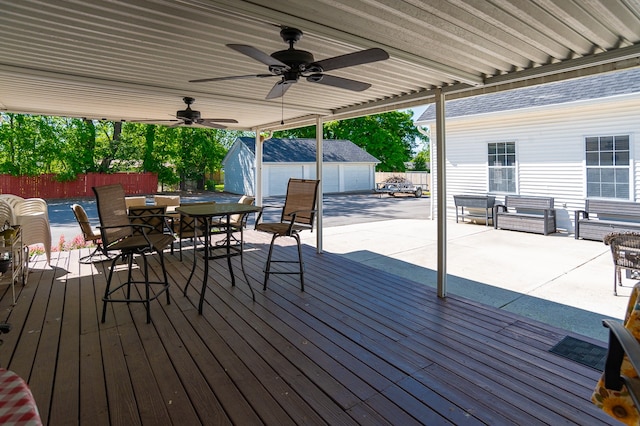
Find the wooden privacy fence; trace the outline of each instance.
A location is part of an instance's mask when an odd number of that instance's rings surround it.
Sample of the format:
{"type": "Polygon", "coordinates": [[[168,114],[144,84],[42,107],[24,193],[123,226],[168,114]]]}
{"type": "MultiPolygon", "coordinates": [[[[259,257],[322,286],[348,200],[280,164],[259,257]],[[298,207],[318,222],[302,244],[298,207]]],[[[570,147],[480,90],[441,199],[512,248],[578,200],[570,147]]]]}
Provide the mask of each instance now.
{"type": "Polygon", "coordinates": [[[61,199],[94,196],[92,187],[116,183],[121,183],[127,194],[152,194],[157,192],[158,182],[157,173],[120,173],[108,174],[90,173],[78,176],[77,180],[62,182],[56,180],[56,175],[48,174],[37,176],[20,176],[0,175],[0,194],[14,194],[26,198],[61,199]]]}

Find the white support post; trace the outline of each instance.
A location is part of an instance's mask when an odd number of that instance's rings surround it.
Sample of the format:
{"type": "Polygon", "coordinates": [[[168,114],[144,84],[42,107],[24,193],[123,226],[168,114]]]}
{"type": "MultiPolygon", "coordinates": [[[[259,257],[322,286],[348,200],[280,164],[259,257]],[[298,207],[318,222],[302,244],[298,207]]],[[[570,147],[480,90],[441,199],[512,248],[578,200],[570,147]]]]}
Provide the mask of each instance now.
{"type": "Polygon", "coordinates": [[[254,187],[255,204],[261,207],[263,203],[262,196],[263,198],[263,193],[262,189],[263,185],[262,167],[263,153],[263,142],[260,133],[260,129],[256,129],[255,150],[255,171],[254,169],[255,177],[255,189],[254,187]]]}
{"type": "Polygon", "coordinates": [[[446,229],[446,184],[445,180],[446,172],[445,124],[445,98],[441,88],[437,88],[435,92],[436,119],[437,173],[437,227],[438,231],[437,250],[437,291],[438,297],[446,297],[447,264],[446,259],[447,238],[446,229]]]}
{"type": "Polygon", "coordinates": [[[323,215],[323,183],[322,179],[323,159],[323,121],[321,116],[316,116],[316,179],[320,180],[320,185],[318,185],[317,205],[316,224],[317,236],[316,234],[317,244],[317,248],[316,246],[317,253],[322,253],[323,233],[323,223],[322,219],[323,215]]]}

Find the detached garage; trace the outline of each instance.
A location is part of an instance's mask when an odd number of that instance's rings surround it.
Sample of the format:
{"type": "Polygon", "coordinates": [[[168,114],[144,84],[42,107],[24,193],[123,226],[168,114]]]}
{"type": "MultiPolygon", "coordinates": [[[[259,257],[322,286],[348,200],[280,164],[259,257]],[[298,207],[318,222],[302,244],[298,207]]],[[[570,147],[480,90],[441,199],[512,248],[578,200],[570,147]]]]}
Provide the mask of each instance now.
{"type": "MultiPolygon", "coordinates": [[[[274,196],[285,195],[287,182],[291,177],[312,179],[316,177],[316,139],[283,139],[273,138],[263,141],[263,196],[274,196]]],[[[349,140],[323,140],[323,176],[322,189],[323,193],[334,193],[373,190],[375,186],[375,167],[379,161],[349,140]]],[[[255,137],[241,137],[236,140],[223,161],[225,191],[238,194],[255,195],[255,137]]]]}

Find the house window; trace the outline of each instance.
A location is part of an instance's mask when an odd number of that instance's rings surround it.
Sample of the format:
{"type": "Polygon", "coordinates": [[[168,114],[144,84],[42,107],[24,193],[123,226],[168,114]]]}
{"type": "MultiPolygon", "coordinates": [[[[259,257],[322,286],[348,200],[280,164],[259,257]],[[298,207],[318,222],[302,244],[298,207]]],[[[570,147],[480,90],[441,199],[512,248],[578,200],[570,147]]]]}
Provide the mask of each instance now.
{"type": "Polygon", "coordinates": [[[629,135],[611,136],[589,137],[585,139],[587,177],[587,197],[615,198],[629,200],[630,190],[630,166],[629,135]]]}
{"type": "Polygon", "coordinates": [[[515,142],[500,142],[498,143],[488,143],[488,150],[489,186],[489,192],[516,193],[516,167],[515,142]]]}

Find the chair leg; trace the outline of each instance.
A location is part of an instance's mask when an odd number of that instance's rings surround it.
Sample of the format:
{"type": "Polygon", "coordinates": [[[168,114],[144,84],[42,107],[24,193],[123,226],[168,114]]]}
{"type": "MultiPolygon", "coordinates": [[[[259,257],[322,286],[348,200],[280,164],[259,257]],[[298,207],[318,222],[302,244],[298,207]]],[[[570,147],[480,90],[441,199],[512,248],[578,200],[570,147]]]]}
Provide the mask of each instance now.
{"type": "Polygon", "coordinates": [[[151,322],[150,309],[150,288],[149,279],[148,262],[146,257],[143,253],[142,257],[145,289],[145,300],[143,303],[145,307],[146,311],[146,321],[148,325],[151,322]]]}
{"type": "Polygon", "coordinates": [[[298,252],[299,266],[300,275],[301,287],[301,291],[304,291],[304,272],[302,256],[302,252],[300,239],[298,233],[291,235],[296,239],[298,252]]]}
{"type": "Polygon", "coordinates": [[[167,305],[171,304],[170,303],[169,285],[167,272],[165,267],[164,258],[162,250],[157,250],[159,257],[162,270],[164,283],[166,286],[166,293],[167,305]]]}
{"type": "Polygon", "coordinates": [[[101,321],[103,324],[106,320],[106,314],[107,306],[113,273],[117,261],[122,255],[118,255],[113,258],[108,276],[106,285],[105,294],[103,298],[103,306],[102,317],[101,321]]]}
{"type": "Polygon", "coordinates": [[[267,283],[268,283],[271,266],[271,262],[273,250],[275,239],[276,239],[278,235],[274,234],[271,241],[267,259],[265,267],[265,276],[264,280],[263,291],[267,289],[267,283]]]}
{"type": "Polygon", "coordinates": [[[128,264],[127,285],[127,295],[126,297],[129,301],[131,298],[131,287],[132,277],[133,257],[134,259],[133,253],[129,253],[127,256],[128,264]]]}

